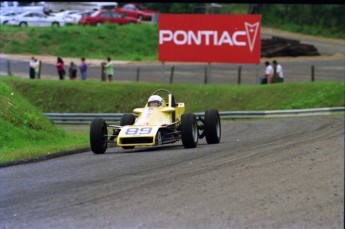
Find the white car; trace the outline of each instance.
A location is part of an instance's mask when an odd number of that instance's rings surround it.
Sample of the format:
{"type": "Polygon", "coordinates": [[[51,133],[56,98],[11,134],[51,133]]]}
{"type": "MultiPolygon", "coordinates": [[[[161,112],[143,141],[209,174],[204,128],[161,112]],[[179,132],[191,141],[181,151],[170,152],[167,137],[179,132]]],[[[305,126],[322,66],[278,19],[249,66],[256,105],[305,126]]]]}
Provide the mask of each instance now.
{"type": "Polygon", "coordinates": [[[61,19],[57,17],[52,16],[48,16],[42,13],[28,11],[23,13],[19,14],[10,20],[8,21],[8,25],[19,26],[38,26],[42,27],[47,26],[55,26],[59,27],[60,26],[64,26],[65,24],[64,20],[61,19]]]}
{"type": "Polygon", "coordinates": [[[88,10],[86,11],[82,11],[72,14],[67,15],[64,19],[66,24],[79,24],[80,21],[83,16],[90,16],[93,12],[94,14],[94,11],[88,10]]]}
{"type": "Polygon", "coordinates": [[[0,16],[0,24],[7,24],[9,20],[10,20],[14,17],[20,13],[12,12],[2,12],[0,16]]]}
{"type": "Polygon", "coordinates": [[[91,10],[86,11],[72,10],[68,10],[60,12],[49,14],[55,17],[65,21],[65,24],[79,24],[80,19],[85,15],[86,16],[90,15],[95,11],[89,11],[91,10]]]}

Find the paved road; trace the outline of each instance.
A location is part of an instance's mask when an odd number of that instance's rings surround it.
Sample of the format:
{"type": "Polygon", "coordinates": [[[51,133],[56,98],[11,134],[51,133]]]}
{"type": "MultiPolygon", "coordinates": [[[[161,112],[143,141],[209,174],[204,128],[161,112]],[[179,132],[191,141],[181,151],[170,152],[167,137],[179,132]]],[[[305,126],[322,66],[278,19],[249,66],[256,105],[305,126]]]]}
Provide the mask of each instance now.
{"type": "MultiPolygon", "coordinates": [[[[134,66],[114,66],[115,72],[114,81],[136,81],[138,66],[140,69],[140,74],[139,81],[150,82],[160,82],[169,83],[170,79],[172,65],[175,67],[173,83],[204,83],[205,77],[205,69],[208,65],[198,64],[180,64],[178,65],[169,63],[164,65],[164,74],[162,74],[163,65],[149,65],[145,64],[134,66]]],[[[315,69],[315,81],[321,81],[340,82],[345,80],[345,60],[315,60],[311,61],[295,61],[282,63],[284,70],[285,82],[311,82],[312,65],[315,69]]],[[[239,65],[233,64],[211,64],[211,72],[207,82],[212,83],[226,83],[237,84],[238,80],[238,73],[239,65]]],[[[262,73],[263,66],[251,64],[241,65],[241,84],[257,84],[258,78],[262,73]]],[[[14,74],[28,79],[28,63],[24,61],[11,60],[11,69],[14,74]]],[[[56,72],[55,66],[51,64],[42,64],[42,78],[54,79],[58,79],[56,72]]],[[[89,67],[88,79],[100,80],[100,67],[89,67]]],[[[7,73],[7,59],[0,59],[0,72],[7,73]]]]}
{"type": "Polygon", "coordinates": [[[89,152],[36,163],[0,168],[0,228],[314,228],[344,228],[344,116],[327,116],[327,117],[295,118],[249,121],[222,122],[222,143],[215,145],[207,145],[203,139],[196,149],[184,149],[181,144],[152,148],[142,148],[126,151],[119,148],[113,148],[103,155],[95,155],[89,152]]]}

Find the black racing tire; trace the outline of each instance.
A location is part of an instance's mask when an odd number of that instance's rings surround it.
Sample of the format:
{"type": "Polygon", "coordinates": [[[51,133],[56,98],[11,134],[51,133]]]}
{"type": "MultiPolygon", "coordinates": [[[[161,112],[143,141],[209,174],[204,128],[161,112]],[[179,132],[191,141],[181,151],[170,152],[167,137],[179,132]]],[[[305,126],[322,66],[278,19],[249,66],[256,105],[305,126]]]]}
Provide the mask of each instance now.
{"type": "Polygon", "coordinates": [[[221,125],[220,121],[219,112],[215,109],[210,109],[205,112],[204,124],[205,128],[205,134],[206,140],[208,144],[216,144],[220,142],[221,136],[221,125]]]}
{"type": "Polygon", "coordinates": [[[131,125],[133,125],[135,121],[135,117],[134,114],[130,113],[125,113],[127,114],[123,114],[120,121],[120,126],[131,125]]]}
{"type": "Polygon", "coordinates": [[[198,127],[196,119],[196,116],[192,113],[186,113],[182,115],[181,120],[180,128],[181,130],[181,137],[183,145],[186,148],[194,148],[197,146],[198,140],[198,127]]]}
{"type": "Polygon", "coordinates": [[[141,21],[143,20],[143,15],[138,15],[138,20],[141,21]]]}
{"type": "Polygon", "coordinates": [[[105,121],[101,118],[97,118],[93,120],[90,126],[90,142],[91,150],[96,154],[102,154],[106,152],[108,139],[107,138],[107,125],[105,121]]]}
{"type": "MultiPolygon", "coordinates": [[[[133,125],[135,121],[135,117],[134,114],[130,113],[126,113],[128,114],[123,114],[120,121],[120,126],[133,125]]],[[[132,149],[135,147],[133,146],[122,146],[123,149],[132,149]]]]}

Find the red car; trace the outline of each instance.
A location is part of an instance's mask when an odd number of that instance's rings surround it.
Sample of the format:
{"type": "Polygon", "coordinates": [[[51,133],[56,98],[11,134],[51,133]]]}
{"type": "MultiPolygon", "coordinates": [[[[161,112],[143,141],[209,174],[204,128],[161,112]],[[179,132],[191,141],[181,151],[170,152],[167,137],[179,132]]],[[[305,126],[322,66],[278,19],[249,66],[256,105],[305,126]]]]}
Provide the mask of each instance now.
{"type": "Polygon", "coordinates": [[[79,24],[88,25],[94,25],[99,26],[104,23],[108,22],[109,23],[115,23],[121,25],[127,24],[134,23],[136,24],[141,22],[137,18],[129,17],[117,12],[113,11],[109,11],[105,10],[107,11],[98,11],[89,16],[83,16],[80,21],[79,24]]]}
{"type": "Polygon", "coordinates": [[[115,11],[117,12],[126,14],[128,16],[132,17],[137,18],[140,20],[151,20],[153,14],[157,13],[157,11],[149,10],[143,7],[142,5],[138,4],[126,4],[122,7],[118,7],[115,11]]]}

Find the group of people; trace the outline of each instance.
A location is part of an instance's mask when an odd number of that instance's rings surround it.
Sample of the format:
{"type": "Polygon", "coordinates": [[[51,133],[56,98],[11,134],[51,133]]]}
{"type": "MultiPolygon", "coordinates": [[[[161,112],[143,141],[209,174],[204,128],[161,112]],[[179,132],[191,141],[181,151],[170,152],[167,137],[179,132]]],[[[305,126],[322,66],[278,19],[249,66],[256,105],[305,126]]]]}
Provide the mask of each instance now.
{"type": "MultiPolygon", "coordinates": [[[[66,73],[65,69],[64,62],[61,57],[57,57],[56,67],[58,74],[60,80],[64,80],[66,73]]],[[[85,61],[86,60],[83,56],[81,59],[81,62],[79,66],[79,69],[82,81],[87,79],[87,69],[88,67],[85,61]]],[[[68,71],[69,77],[72,81],[73,80],[77,79],[77,75],[78,69],[77,65],[72,61],[70,64],[68,71]]]]}
{"type": "Polygon", "coordinates": [[[275,60],[272,61],[273,65],[272,67],[269,61],[267,61],[266,60],[265,65],[264,76],[260,79],[260,83],[263,84],[281,83],[284,82],[283,70],[281,65],[275,60]]]}
{"type": "MultiPolygon", "coordinates": [[[[79,70],[82,81],[87,79],[88,67],[85,57],[81,57],[81,62],[78,67],[73,61],[71,62],[68,70],[68,74],[71,80],[73,80],[77,79],[78,68],[79,70]]],[[[110,57],[108,57],[105,61],[101,63],[101,70],[102,68],[101,79],[102,81],[106,81],[107,76],[109,81],[112,81],[113,71],[113,64],[110,57]]],[[[39,78],[40,65],[40,61],[36,58],[32,57],[30,61],[30,72],[29,74],[31,79],[39,78]]],[[[60,80],[64,80],[66,75],[65,66],[63,59],[61,57],[57,57],[57,60],[55,65],[57,70],[58,75],[60,80]]]]}

